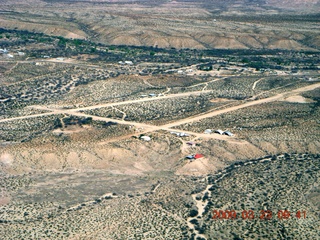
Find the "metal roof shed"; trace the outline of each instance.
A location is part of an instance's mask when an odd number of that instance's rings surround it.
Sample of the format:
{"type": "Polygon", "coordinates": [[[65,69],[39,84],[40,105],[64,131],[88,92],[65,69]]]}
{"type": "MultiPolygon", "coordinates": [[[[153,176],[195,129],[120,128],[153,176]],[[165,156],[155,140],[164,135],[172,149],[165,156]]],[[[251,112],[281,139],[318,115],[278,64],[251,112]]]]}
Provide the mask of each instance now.
{"type": "Polygon", "coordinates": [[[141,136],[140,138],[145,141],[150,141],[152,139],[148,136],[141,136]]]}
{"type": "Polygon", "coordinates": [[[211,129],[207,129],[203,132],[206,134],[211,134],[212,132],[212,130],[211,129]]]}
{"type": "Polygon", "coordinates": [[[195,154],[194,157],[196,159],[203,158],[205,156],[201,154],[195,154]]]}
{"type": "Polygon", "coordinates": [[[223,132],[224,135],[233,136],[233,135],[230,131],[227,131],[223,132]]]}
{"type": "Polygon", "coordinates": [[[215,130],[214,132],[220,134],[221,136],[224,132],[222,130],[218,129],[219,130],[215,130]]]}

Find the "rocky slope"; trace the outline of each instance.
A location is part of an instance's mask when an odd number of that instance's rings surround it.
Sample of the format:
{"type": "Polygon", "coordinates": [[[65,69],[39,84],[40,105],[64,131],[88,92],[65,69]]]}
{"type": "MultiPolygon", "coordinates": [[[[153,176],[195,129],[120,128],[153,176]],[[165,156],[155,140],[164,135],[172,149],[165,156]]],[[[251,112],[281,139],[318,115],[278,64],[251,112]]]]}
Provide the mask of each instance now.
{"type": "Polygon", "coordinates": [[[26,1],[19,1],[1,2],[0,19],[3,27],[11,29],[15,28],[71,38],[86,38],[97,42],[118,45],[153,46],[165,48],[188,48],[209,49],[213,48],[224,49],[263,49],[314,50],[320,48],[319,29],[319,18],[317,14],[319,7],[319,1],[314,0],[306,1],[299,0],[295,1],[176,1],[157,1],[157,5],[149,1],[52,1],[30,0],[26,1]],[[284,6],[291,9],[284,11],[284,6]]]}

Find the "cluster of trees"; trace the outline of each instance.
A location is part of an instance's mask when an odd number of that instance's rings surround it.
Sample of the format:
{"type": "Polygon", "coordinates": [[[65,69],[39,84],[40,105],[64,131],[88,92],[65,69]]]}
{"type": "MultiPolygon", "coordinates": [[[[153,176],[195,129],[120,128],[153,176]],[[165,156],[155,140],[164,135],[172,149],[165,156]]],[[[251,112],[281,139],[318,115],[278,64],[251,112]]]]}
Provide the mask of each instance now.
{"type": "Polygon", "coordinates": [[[63,127],[62,122],[62,120],[65,126],[76,125],[81,125],[79,126],[91,124],[93,120],[92,119],[91,117],[79,118],[80,117],[71,116],[67,116],[69,117],[61,118],[56,118],[54,121],[53,126],[54,124],[54,129],[61,128],[63,127]]]}

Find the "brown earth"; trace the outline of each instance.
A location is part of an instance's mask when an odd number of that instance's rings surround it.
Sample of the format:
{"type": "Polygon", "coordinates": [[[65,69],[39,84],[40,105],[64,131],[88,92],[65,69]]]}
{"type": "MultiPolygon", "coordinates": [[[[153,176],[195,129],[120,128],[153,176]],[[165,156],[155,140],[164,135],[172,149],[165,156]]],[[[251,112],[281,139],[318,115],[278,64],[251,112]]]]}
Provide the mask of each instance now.
{"type": "Polygon", "coordinates": [[[209,3],[204,1],[194,2],[184,1],[153,4],[149,2],[135,2],[135,4],[125,4],[118,1],[109,4],[105,1],[72,1],[71,5],[69,1],[54,1],[49,4],[45,1],[28,0],[28,1],[5,3],[0,8],[5,11],[0,14],[1,26],[7,28],[41,32],[51,35],[63,36],[69,38],[86,38],[94,41],[108,44],[121,45],[150,46],[184,48],[209,49],[213,48],[222,49],[263,49],[314,50],[320,48],[319,37],[319,19],[316,15],[312,15],[319,7],[318,1],[268,1],[265,5],[263,1],[253,4],[249,4],[245,1],[237,1],[237,5],[232,1],[221,2],[215,1],[209,3]],[[299,9],[300,13],[283,11],[286,7],[299,9]],[[299,15],[299,14],[311,11],[311,15],[299,15]],[[269,5],[279,9],[270,11],[269,5]]]}

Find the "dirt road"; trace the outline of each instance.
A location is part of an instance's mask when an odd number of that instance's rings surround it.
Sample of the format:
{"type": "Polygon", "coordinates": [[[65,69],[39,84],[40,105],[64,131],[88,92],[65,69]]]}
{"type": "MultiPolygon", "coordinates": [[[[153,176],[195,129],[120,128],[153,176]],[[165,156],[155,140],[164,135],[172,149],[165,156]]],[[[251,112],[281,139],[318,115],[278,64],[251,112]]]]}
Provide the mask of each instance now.
{"type": "Polygon", "coordinates": [[[252,90],[255,90],[257,83],[258,83],[262,80],[266,78],[261,78],[259,79],[253,83],[252,90]]]}
{"type": "Polygon", "coordinates": [[[211,112],[198,116],[188,118],[176,121],[172,123],[161,126],[164,128],[171,128],[180,125],[188,123],[197,121],[215,116],[233,111],[244,108],[252,106],[284,99],[290,95],[292,95],[303,92],[313,90],[320,87],[320,82],[315,84],[310,85],[300,88],[284,93],[280,94],[267,98],[253,101],[247,102],[243,104],[223,109],[211,112]]]}
{"type": "Polygon", "coordinates": [[[17,120],[23,119],[34,118],[44,116],[52,115],[57,114],[56,112],[52,111],[53,112],[43,113],[30,115],[17,117],[5,119],[1,119],[0,122],[1,124],[1,122],[5,122],[17,120]]]}
{"type": "Polygon", "coordinates": [[[70,110],[71,111],[81,111],[94,109],[106,107],[116,106],[130,104],[145,102],[159,100],[174,98],[180,97],[184,97],[194,95],[199,95],[201,94],[210,92],[210,90],[206,90],[208,91],[198,91],[179,93],[175,94],[171,94],[163,96],[155,97],[143,98],[134,100],[130,100],[121,102],[109,103],[95,105],[93,106],[78,108],[70,110]]]}
{"type": "Polygon", "coordinates": [[[296,89],[267,98],[263,99],[246,102],[246,103],[219,110],[217,110],[192,117],[187,118],[183,119],[167,124],[161,126],[157,126],[144,123],[135,122],[116,119],[96,116],[79,112],[79,111],[93,109],[110,106],[121,105],[140,102],[157,100],[171,98],[181,96],[188,96],[192,94],[199,94],[203,93],[202,91],[183,93],[179,94],[175,94],[154,98],[131,100],[122,102],[114,103],[101,104],[93,106],[81,108],[71,109],[51,109],[46,107],[38,106],[34,106],[34,108],[48,110],[52,112],[18,117],[0,120],[0,123],[10,121],[22,119],[32,118],[51,115],[58,114],[67,114],[82,117],[90,117],[94,120],[97,120],[116,123],[121,124],[134,126],[137,128],[143,129],[143,132],[151,132],[161,130],[169,131],[182,132],[198,137],[225,140],[239,143],[243,143],[244,141],[235,138],[231,138],[227,136],[216,134],[211,134],[197,133],[188,131],[172,129],[173,127],[188,123],[199,121],[203,119],[212,117],[240,109],[252,106],[275,101],[283,99],[289,96],[298,94],[307,91],[313,90],[320,87],[320,83],[316,83],[311,85],[310,85],[296,89]]]}

